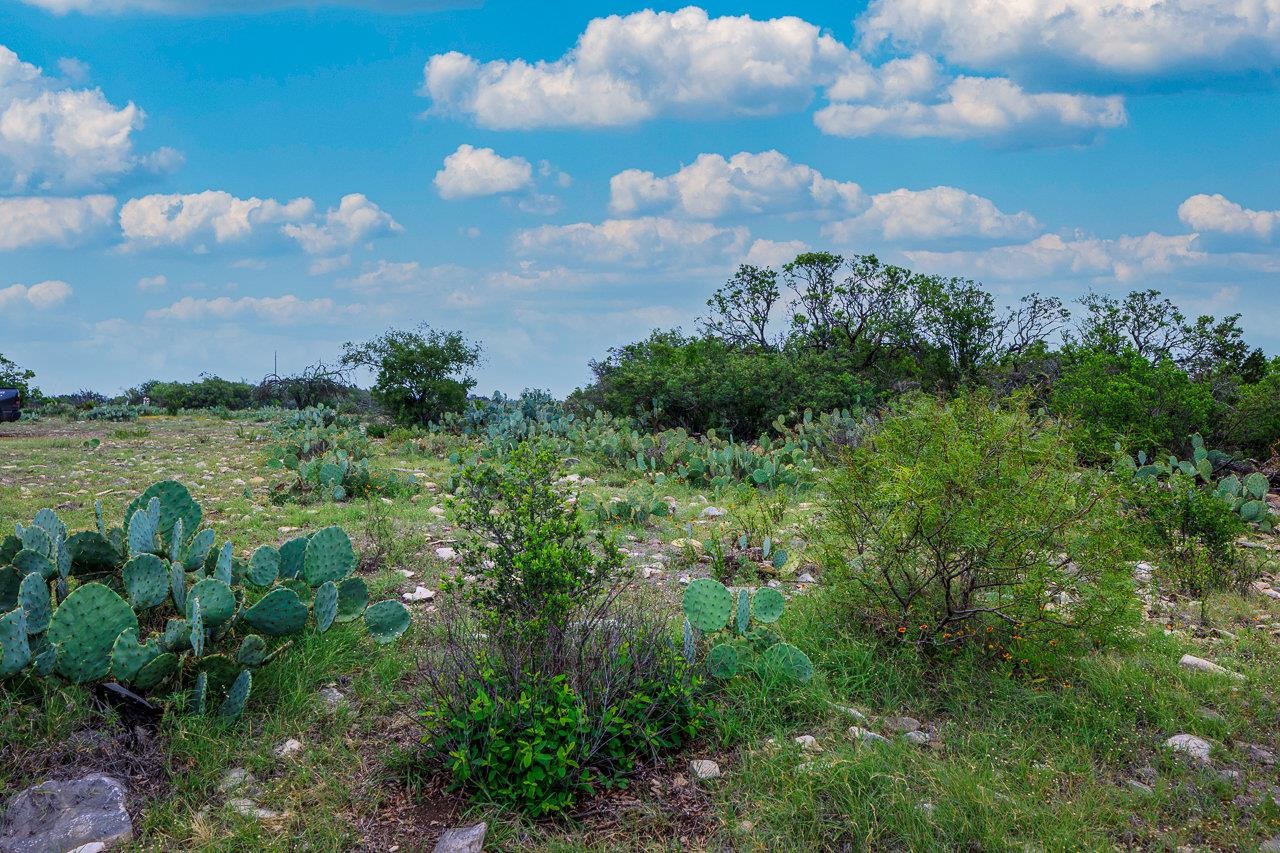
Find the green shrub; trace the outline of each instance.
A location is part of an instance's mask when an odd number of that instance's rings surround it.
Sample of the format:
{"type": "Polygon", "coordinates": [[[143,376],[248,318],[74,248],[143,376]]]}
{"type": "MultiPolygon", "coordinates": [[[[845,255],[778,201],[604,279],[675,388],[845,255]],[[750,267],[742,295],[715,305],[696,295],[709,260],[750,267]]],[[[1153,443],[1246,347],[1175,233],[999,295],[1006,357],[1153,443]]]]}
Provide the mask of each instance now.
{"type": "Polygon", "coordinates": [[[1210,593],[1228,590],[1244,591],[1257,575],[1256,567],[1239,554],[1234,542],[1248,528],[1236,510],[1215,491],[1200,486],[1193,478],[1177,470],[1166,480],[1151,478],[1134,478],[1126,493],[1135,511],[1143,542],[1153,554],[1158,576],[1177,591],[1202,599],[1210,593]]]}
{"type": "Polygon", "coordinates": [[[977,643],[992,654],[1018,663],[1035,656],[1115,642],[1138,614],[1128,560],[1131,552],[1113,488],[1102,474],[1077,470],[1071,443],[1063,425],[1030,415],[1024,400],[994,401],[976,394],[944,403],[924,395],[904,400],[891,408],[880,425],[830,478],[817,549],[832,581],[828,592],[834,613],[867,623],[876,633],[934,649],[977,643]]]}
{"type": "Polygon", "coordinates": [[[556,461],[549,449],[520,445],[496,462],[467,467],[459,493],[459,522],[471,535],[460,544],[464,571],[473,573],[475,581],[453,580],[438,620],[442,638],[427,669],[430,697],[425,711],[427,755],[447,773],[453,785],[480,800],[504,804],[536,816],[565,810],[586,793],[625,783],[638,763],[684,743],[698,731],[700,709],[695,697],[700,683],[674,646],[669,610],[619,577],[622,556],[611,542],[592,542],[578,514],[555,489],[556,461]]]}
{"type": "Polygon", "coordinates": [[[1271,361],[1266,374],[1258,382],[1241,386],[1234,406],[1227,418],[1225,429],[1226,439],[1229,445],[1265,457],[1280,453],[1280,357],[1271,361]]]}
{"type": "Polygon", "coordinates": [[[1176,449],[1190,432],[1209,432],[1216,407],[1208,386],[1193,381],[1183,370],[1167,358],[1152,362],[1135,350],[1127,349],[1114,353],[1099,349],[1071,348],[1064,353],[1062,371],[1050,394],[1050,406],[1056,414],[1073,420],[1072,435],[1082,462],[1102,463],[1111,459],[1117,442],[1130,453],[1138,449],[1176,449]]]}

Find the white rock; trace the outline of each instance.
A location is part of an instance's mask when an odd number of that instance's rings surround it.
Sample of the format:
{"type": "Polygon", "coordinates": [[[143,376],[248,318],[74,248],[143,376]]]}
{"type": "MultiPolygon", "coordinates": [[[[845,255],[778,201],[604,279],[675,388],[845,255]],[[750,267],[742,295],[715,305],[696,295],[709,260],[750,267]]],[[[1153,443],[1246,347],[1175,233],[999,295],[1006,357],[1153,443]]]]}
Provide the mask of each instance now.
{"type": "Polygon", "coordinates": [[[218,786],[219,791],[226,793],[253,785],[256,780],[253,774],[243,768],[229,768],[223,775],[218,786]]]}
{"type": "Polygon", "coordinates": [[[832,703],[832,707],[850,716],[856,720],[863,722],[867,720],[866,715],[862,712],[854,707],[841,705],[832,703]]]}
{"type": "Polygon", "coordinates": [[[870,742],[888,743],[888,739],[876,733],[857,726],[851,726],[848,730],[849,735],[854,739],[870,742]]]}
{"type": "Polygon", "coordinates": [[[317,694],[328,710],[332,711],[337,710],[340,706],[346,702],[346,697],[334,687],[330,686],[320,689],[317,694]]]}
{"type": "Polygon", "coordinates": [[[904,739],[914,744],[922,746],[927,745],[932,739],[930,734],[923,731],[916,730],[908,732],[903,735],[904,739]]]}
{"type": "Polygon", "coordinates": [[[717,763],[713,761],[704,759],[696,759],[691,761],[689,767],[691,772],[696,779],[705,781],[720,778],[722,774],[720,769],[717,763]]]}
{"type": "Polygon", "coordinates": [[[1165,741],[1165,746],[1176,752],[1181,753],[1200,762],[1205,763],[1210,760],[1211,744],[1202,738],[1192,735],[1183,733],[1172,736],[1165,741]]]}
{"type": "Polygon", "coordinates": [[[407,602],[413,603],[433,600],[436,594],[435,591],[429,589],[424,586],[418,585],[414,591],[402,594],[402,599],[407,602]]]}
{"type": "Polygon", "coordinates": [[[456,558],[457,554],[456,550],[451,547],[440,547],[435,549],[436,558],[446,561],[451,561],[456,558]]]}
{"type": "Polygon", "coordinates": [[[1262,843],[1259,848],[1259,853],[1280,853],[1280,834],[1262,843]]]}
{"type": "Polygon", "coordinates": [[[642,572],[644,579],[651,579],[662,576],[663,570],[659,568],[651,566],[647,566],[642,569],[642,572]]]}
{"type": "Polygon", "coordinates": [[[904,733],[913,732],[919,730],[921,726],[920,720],[907,716],[895,716],[884,719],[882,723],[883,727],[890,731],[898,733],[904,733]]]}
{"type": "Polygon", "coordinates": [[[1224,675],[1236,680],[1245,680],[1243,675],[1231,671],[1211,661],[1188,654],[1184,654],[1178,664],[1184,668],[1213,674],[1224,675]]]}
{"type": "Polygon", "coordinates": [[[242,816],[251,817],[258,820],[274,820],[281,817],[281,813],[260,806],[252,800],[243,798],[228,800],[227,805],[242,816]]]}
{"type": "Polygon", "coordinates": [[[433,853],[481,853],[487,832],[487,823],[483,822],[470,826],[451,828],[442,834],[433,849],[433,853]]]}
{"type": "Polygon", "coordinates": [[[808,572],[804,572],[796,578],[796,583],[802,583],[811,584],[816,582],[814,576],[808,572]]]}
{"type": "Polygon", "coordinates": [[[289,738],[277,746],[275,750],[275,755],[279,757],[292,757],[300,753],[303,749],[303,744],[295,738],[289,738]]]}
{"type": "Polygon", "coordinates": [[[708,518],[714,518],[721,517],[727,514],[727,510],[720,507],[712,506],[707,506],[701,511],[700,516],[708,518]]]}
{"type": "Polygon", "coordinates": [[[1140,781],[1133,779],[1126,779],[1124,783],[1126,787],[1135,792],[1140,794],[1149,795],[1155,791],[1150,786],[1140,781]]]}
{"type": "Polygon", "coordinates": [[[803,735],[793,738],[794,742],[804,751],[815,752],[821,752],[822,748],[814,736],[808,735],[803,735]]]}
{"type": "Polygon", "coordinates": [[[413,577],[416,573],[410,570],[402,569],[395,570],[403,577],[407,579],[413,577]]]}

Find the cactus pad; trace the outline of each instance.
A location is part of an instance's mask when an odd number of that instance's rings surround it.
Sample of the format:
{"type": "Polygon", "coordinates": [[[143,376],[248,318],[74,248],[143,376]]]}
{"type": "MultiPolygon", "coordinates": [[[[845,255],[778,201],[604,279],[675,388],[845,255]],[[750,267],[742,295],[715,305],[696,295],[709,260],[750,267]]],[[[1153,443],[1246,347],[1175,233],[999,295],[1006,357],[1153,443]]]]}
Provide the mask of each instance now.
{"type": "Polygon", "coordinates": [[[177,520],[181,517],[186,537],[192,535],[199,527],[203,515],[201,506],[192,497],[188,489],[177,481],[169,480],[153,484],[129,504],[124,515],[130,527],[135,511],[149,507],[152,499],[157,499],[159,503],[159,511],[154,533],[161,534],[166,550],[171,543],[173,529],[177,520]]]}
{"type": "Polygon", "coordinates": [[[230,587],[215,579],[207,578],[196,583],[186,594],[188,617],[195,602],[199,602],[205,627],[211,630],[217,629],[231,619],[235,612],[236,604],[235,596],[230,587]]]}
{"type": "Polygon", "coordinates": [[[52,541],[65,540],[67,536],[67,528],[54,511],[47,508],[38,511],[33,520],[33,525],[41,528],[47,533],[52,541]]]}
{"type": "Polygon", "coordinates": [[[119,680],[132,683],[140,670],[160,655],[161,650],[157,641],[153,639],[144,644],[138,643],[138,632],[134,629],[127,629],[118,636],[112,650],[112,675],[119,680]]]}
{"type": "Polygon", "coordinates": [[[71,573],[76,576],[96,574],[112,571],[120,558],[118,551],[104,536],[92,531],[87,531],[74,534],[66,540],[66,545],[72,564],[71,573]]]}
{"type": "Polygon", "coordinates": [[[707,664],[709,672],[716,678],[724,679],[733,677],[738,672],[738,654],[736,649],[731,645],[723,643],[713,647],[709,652],[707,664]]]}
{"type": "Polygon", "coordinates": [[[52,613],[52,604],[47,581],[36,574],[29,574],[22,579],[20,586],[19,597],[26,620],[26,629],[28,634],[40,634],[48,628],[52,613]]]}
{"type": "Polygon", "coordinates": [[[303,578],[312,588],[317,587],[328,581],[338,582],[355,570],[356,558],[350,539],[341,527],[331,526],[318,531],[310,537],[304,555],[303,578]]]}
{"type": "Polygon", "coordinates": [[[750,594],[746,588],[738,590],[737,603],[736,624],[738,635],[745,635],[749,629],[750,623],[750,594]]]}
{"type": "Polygon", "coordinates": [[[255,629],[271,636],[276,636],[297,633],[304,628],[309,612],[307,607],[292,590],[285,588],[276,588],[243,613],[244,620],[255,629]]]}
{"type": "Polygon", "coordinates": [[[225,692],[244,667],[225,654],[216,654],[207,656],[195,662],[196,672],[206,674],[209,694],[212,695],[225,692]]]}
{"type": "Polygon", "coordinates": [[[4,537],[0,542],[0,565],[7,565],[18,552],[22,550],[22,544],[20,539],[15,535],[10,534],[4,537]]]}
{"type": "Polygon", "coordinates": [[[191,628],[189,641],[193,652],[196,658],[202,657],[204,651],[206,636],[206,632],[199,599],[193,599],[190,605],[190,614],[189,621],[191,628]]]}
{"type": "Polygon", "coordinates": [[[147,509],[137,509],[130,519],[127,529],[127,540],[128,554],[133,555],[152,552],[156,550],[155,539],[156,528],[147,509]]]}
{"type": "Polygon", "coordinates": [[[332,581],[328,581],[317,588],[312,606],[316,619],[317,632],[323,633],[329,629],[337,616],[339,592],[338,588],[332,581]]]}
{"type": "Polygon", "coordinates": [[[368,607],[364,614],[366,626],[373,639],[380,645],[392,642],[408,630],[411,624],[411,616],[407,608],[397,600],[385,600],[368,607]]]}
{"type": "Polygon", "coordinates": [[[781,617],[785,605],[785,601],[781,593],[774,589],[766,587],[757,591],[753,597],[752,608],[753,617],[760,622],[767,623],[775,622],[781,617]]]}
{"type": "Polygon", "coordinates": [[[167,621],[165,630],[160,638],[160,645],[167,651],[183,651],[189,646],[190,626],[188,620],[172,618],[167,621]]]}
{"type": "Polygon", "coordinates": [[[1269,490],[1269,482],[1267,476],[1260,472],[1255,471],[1244,478],[1242,486],[1244,493],[1255,499],[1261,500],[1265,498],[1269,490]]]}
{"type": "Polygon", "coordinates": [[[0,569],[0,613],[7,613],[18,606],[20,588],[23,577],[16,568],[8,565],[0,569]]]}
{"type": "Polygon", "coordinates": [[[243,712],[251,691],[252,679],[250,670],[243,670],[236,678],[219,708],[218,715],[230,719],[237,719],[243,712]]]}
{"type": "Polygon", "coordinates": [[[169,651],[158,656],[149,662],[138,671],[134,679],[134,686],[141,690],[148,690],[152,689],[172,676],[178,670],[179,660],[177,656],[169,651]]]}
{"type": "Polygon", "coordinates": [[[301,575],[303,568],[306,550],[309,538],[305,536],[292,539],[284,543],[279,550],[280,561],[279,578],[295,578],[301,575]]]}
{"type": "Polygon", "coordinates": [[[694,627],[704,632],[712,632],[722,629],[727,625],[734,606],[733,596],[724,585],[712,579],[702,578],[693,581],[687,588],[683,597],[683,608],[686,616],[694,627]]]}
{"type": "Polygon", "coordinates": [[[206,528],[193,537],[184,557],[183,562],[186,569],[192,571],[202,568],[214,544],[215,534],[213,530],[206,528]]]}
{"type": "Polygon", "coordinates": [[[280,564],[280,553],[270,546],[262,545],[252,555],[246,575],[247,579],[253,584],[260,587],[266,587],[272,585],[278,576],[280,564]]]}
{"type": "Polygon", "coordinates": [[[193,688],[191,705],[193,713],[200,715],[204,715],[206,710],[208,687],[208,674],[205,672],[199,672],[196,677],[193,688]]]}
{"type": "Polygon", "coordinates": [[[229,586],[233,583],[233,568],[234,564],[232,543],[227,541],[217,555],[212,577],[229,586]]]}
{"type": "Polygon", "coordinates": [[[339,623],[344,623],[353,621],[361,616],[368,605],[369,593],[365,583],[361,578],[353,577],[342,582],[338,587],[337,614],[334,620],[339,623]]]}
{"type": "Polygon", "coordinates": [[[251,633],[243,638],[236,657],[237,662],[247,667],[255,667],[261,665],[265,659],[267,649],[265,640],[261,636],[251,633]]]}
{"type": "Polygon", "coordinates": [[[54,548],[54,540],[44,528],[32,524],[32,526],[19,529],[18,537],[24,550],[34,551],[52,561],[55,553],[54,548]]]}
{"type": "Polygon", "coordinates": [[[0,617],[0,678],[7,677],[18,672],[31,661],[31,652],[27,634],[24,611],[17,609],[0,617]]]}
{"type": "Polygon", "coordinates": [[[803,651],[793,645],[780,641],[767,649],[762,657],[762,663],[769,669],[777,673],[798,681],[807,682],[813,676],[813,667],[811,661],[803,651]]]}
{"type": "Polygon", "coordinates": [[[180,612],[185,611],[186,597],[186,578],[183,566],[175,563],[170,566],[170,578],[171,594],[175,608],[180,612]]]}
{"type": "Polygon", "coordinates": [[[141,554],[130,559],[124,566],[122,571],[124,588],[130,604],[137,610],[158,606],[170,596],[170,569],[161,558],[153,554],[141,554]]]}
{"type": "Polygon", "coordinates": [[[36,574],[45,579],[51,579],[57,575],[57,569],[53,562],[42,554],[30,549],[23,549],[12,559],[12,565],[23,575],[36,574]]]}
{"type": "Polygon", "coordinates": [[[120,633],[131,628],[136,631],[139,627],[135,613],[124,600],[105,586],[94,582],[77,588],[59,606],[54,613],[48,629],[49,640],[58,647],[56,670],[74,683],[82,683],[104,677],[110,671],[112,647],[120,633]]]}
{"type": "Polygon", "coordinates": [[[57,647],[50,643],[44,634],[29,638],[31,653],[31,664],[35,673],[41,677],[48,677],[53,673],[56,662],[58,651],[57,647]]]}

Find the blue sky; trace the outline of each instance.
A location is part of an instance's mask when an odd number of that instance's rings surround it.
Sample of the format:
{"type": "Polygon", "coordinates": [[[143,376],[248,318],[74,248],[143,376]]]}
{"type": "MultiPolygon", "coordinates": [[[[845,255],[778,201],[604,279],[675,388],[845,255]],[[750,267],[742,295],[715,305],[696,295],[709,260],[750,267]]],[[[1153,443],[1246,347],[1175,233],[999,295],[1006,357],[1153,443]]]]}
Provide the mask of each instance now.
{"type": "Polygon", "coordinates": [[[191,378],[204,371],[257,380],[279,352],[281,370],[294,370],[395,324],[459,328],[486,346],[478,391],[547,387],[561,394],[588,380],[587,361],[656,327],[692,327],[708,295],[740,262],[780,263],[804,248],[874,253],[919,270],[975,277],[1009,302],[1033,290],[1065,297],[1157,286],[1191,312],[1240,313],[1250,342],[1280,353],[1280,6],[1273,0],[886,0],[854,5],[810,2],[679,5],[610,4],[442,3],[431,0],[335,0],[319,4],[238,0],[0,0],[0,352],[36,370],[46,391],[119,390],[150,378],[191,378]]]}

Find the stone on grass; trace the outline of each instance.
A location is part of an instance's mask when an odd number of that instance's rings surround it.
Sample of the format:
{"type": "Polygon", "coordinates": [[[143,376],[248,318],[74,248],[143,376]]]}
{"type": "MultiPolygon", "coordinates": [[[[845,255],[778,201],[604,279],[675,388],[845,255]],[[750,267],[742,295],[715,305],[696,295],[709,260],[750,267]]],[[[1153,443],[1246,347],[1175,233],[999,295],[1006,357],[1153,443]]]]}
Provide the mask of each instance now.
{"type": "Polygon", "coordinates": [[[1280,834],[1263,842],[1259,848],[1260,853],[1280,853],[1280,834]]]}
{"type": "Polygon", "coordinates": [[[334,687],[330,686],[321,689],[317,694],[326,707],[330,711],[335,711],[346,702],[346,697],[338,690],[334,687]]]}
{"type": "Polygon", "coordinates": [[[888,739],[876,733],[857,726],[851,726],[848,730],[848,734],[854,739],[869,742],[887,743],[888,739]]]}
{"type": "Polygon", "coordinates": [[[815,752],[821,752],[822,748],[815,737],[811,735],[802,735],[794,738],[794,742],[804,751],[815,752]]]}
{"type": "Polygon", "coordinates": [[[67,851],[99,842],[105,846],[127,841],[132,837],[132,825],[125,803],[126,788],[119,780],[100,774],[91,774],[80,778],[69,780],[50,780],[20,792],[9,801],[0,828],[0,849],[8,853],[44,853],[48,851],[67,851]]]}
{"type": "Polygon", "coordinates": [[[804,572],[796,578],[796,583],[811,584],[816,582],[814,576],[808,572],[804,572]]]}
{"type": "Polygon", "coordinates": [[[227,793],[254,786],[256,779],[253,774],[243,768],[235,767],[226,770],[217,786],[220,792],[227,793]]]}
{"type": "Polygon", "coordinates": [[[277,746],[275,750],[275,755],[279,757],[292,757],[302,752],[303,748],[303,744],[298,740],[293,738],[289,738],[277,746]]]}
{"type": "Polygon", "coordinates": [[[1181,733],[1168,738],[1164,745],[1172,750],[1202,763],[1206,763],[1210,760],[1211,744],[1207,740],[1190,734],[1181,733]]]}
{"type": "Polygon", "coordinates": [[[453,828],[445,831],[440,837],[434,848],[434,853],[481,853],[487,832],[487,823],[482,822],[469,826],[453,828]]]}
{"type": "Polygon", "coordinates": [[[1211,661],[1188,654],[1184,654],[1178,664],[1184,668],[1213,674],[1224,675],[1237,680],[1245,680],[1243,675],[1231,671],[1211,661]]]}
{"type": "Polygon", "coordinates": [[[1137,793],[1145,795],[1150,795],[1154,793],[1154,789],[1150,786],[1142,782],[1135,779],[1126,779],[1124,783],[1129,789],[1137,793]]]}
{"type": "Polygon", "coordinates": [[[458,555],[455,549],[451,547],[440,547],[435,549],[436,557],[441,560],[448,561],[452,561],[458,555]]]}
{"type": "Polygon", "coordinates": [[[700,516],[707,518],[714,518],[721,517],[727,514],[726,510],[722,508],[714,506],[707,506],[701,511],[700,516]]]}
{"type": "Polygon", "coordinates": [[[713,761],[705,759],[695,759],[690,762],[690,771],[696,779],[704,781],[721,778],[721,771],[717,763],[713,761]]]}
{"type": "Polygon", "coordinates": [[[258,820],[269,821],[279,819],[282,815],[278,812],[262,807],[253,800],[246,798],[235,798],[227,801],[227,806],[240,815],[258,820]]]}
{"type": "Polygon", "coordinates": [[[907,716],[895,716],[886,718],[882,722],[882,727],[889,731],[897,733],[904,733],[913,732],[919,730],[921,726],[920,720],[907,716]]]}
{"type": "Polygon", "coordinates": [[[839,711],[852,717],[852,718],[861,722],[867,720],[866,715],[862,712],[854,707],[841,705],[832,703],[832,707],[839,711]]]}
{"type": "Polygon", "coordinates": [[[922,746],[926,745],[930,742],[932,738],[930,734],[919,730],[915,730],[904,733],[904,739],[914,744],[922,746]]]}
{"type": "Polygon", "coordinates": [[[430,590],[424,586],[418,585],[414,591],[405,593],[402,596],[403,600],[410,603],[433,600],[436,594],[433,590],[430,590]]]}

